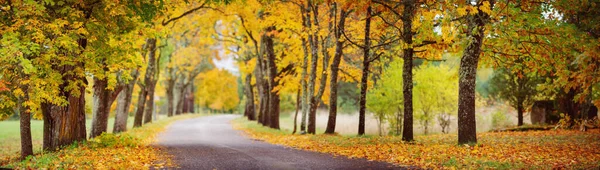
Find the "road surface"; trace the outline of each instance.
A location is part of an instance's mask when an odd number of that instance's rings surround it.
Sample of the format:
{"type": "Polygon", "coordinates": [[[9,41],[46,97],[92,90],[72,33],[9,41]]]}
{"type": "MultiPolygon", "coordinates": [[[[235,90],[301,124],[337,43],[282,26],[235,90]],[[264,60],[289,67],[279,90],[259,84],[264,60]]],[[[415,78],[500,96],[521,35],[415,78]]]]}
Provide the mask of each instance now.
{"type": "Polygon", "coordinates": [[[234,115],[216,115],[178,121],[169,126],[165,132],[158,135],[158,144],[170,154],[173,155],[173,162],[183,169],[221,169],[225,170],[240,169],[342,169],[402,169],[387,163],[369,161],[364,159],[351,159],[340,156],[334,158],[332,155],[314,152],[298,150],[254,140],[242,135],[240,131],[234,130],[229,122],[239,116],[234,115]]]}

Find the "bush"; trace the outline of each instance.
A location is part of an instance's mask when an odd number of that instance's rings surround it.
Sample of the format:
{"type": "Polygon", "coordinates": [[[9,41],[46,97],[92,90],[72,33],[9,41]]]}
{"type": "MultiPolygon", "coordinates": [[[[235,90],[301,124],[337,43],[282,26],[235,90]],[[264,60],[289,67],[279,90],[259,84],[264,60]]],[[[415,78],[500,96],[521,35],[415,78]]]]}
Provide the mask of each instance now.
{"type": "Polygon", "coordinates": [[[508,120],[506,116],[503,112],[499,111],[497,111],[492,114],[492,126],[493,128],[497,128],[504,127],[508,125],[508,120]]]}

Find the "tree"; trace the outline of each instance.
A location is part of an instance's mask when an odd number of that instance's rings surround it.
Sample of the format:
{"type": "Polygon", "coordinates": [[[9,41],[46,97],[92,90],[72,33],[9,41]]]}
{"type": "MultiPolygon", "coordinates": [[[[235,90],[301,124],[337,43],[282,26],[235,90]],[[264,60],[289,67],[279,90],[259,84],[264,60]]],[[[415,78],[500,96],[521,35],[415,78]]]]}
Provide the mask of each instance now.
{"type": "MultiPolygon", "coordinates": [[[[342,40],[342,35],[345,30],[345,25],[346,19],[350,13],[349,9],[345,9],[346,5],[341,7],[339,16],[340,15],[335,28],[334,27],[335,43],[335,53],[332,61],[331,68],[330,73],[331,71],[330,80],[329,113],[327,127],[325,133],[327,134],[331,134],[335,133],[335,129],[337,113],[337,102],[338,94],[337,96],[338,86],[338,78],[339,70],[341,59],[343,55],[344,42],[342,40]]],[[[334,2],[335,7],[335,11],[337,14],[337,3],[334,2]]]]}
{"type": "Polygon", "coordinates": [[[443,63],[430,63],[421,65],[415,72],[415,109],[419,111],[416,115],[417,121],[418,119],[423,126],[425,134],[429,133],[428,128],[433,120],[437,117],[442,128],[442,132],[447,133],[449,119],[451,112],[456,112],[456,104],[458,101],[458,87],[456,83],[458,76],[457,70],[455,70],[443,63]]]}
{"type": "Polygon", "coordinates": [[[413,141],[413,99],[413,59],[417,58],[431,60],[439,59],[440,53],[451,50],[447,47],[452,43],[452,32],[447,29],[450,21],[447,16],[451,16],[444,10],[439,10],[447,7],[444,1],[416,1],[412,0],[404,1],[375,0],[374,2],[386,9],[378,16],[387,27],[396,30],[402,43],[393,45],[400,50],[393,52],[399,53],[401,51],[404,62],[403,77],[403,87],[404,101],[403,106],[404,110],[403,141],[413,141]],[[441,27],[441,31],[436,33],[435,29],[441,27]],[[423,56],[417,56],[420,52],[423,56]]]}
{"type": "Polygon", "coordinates": [[[593,86],[598,84],[597,74],[598,56],[598,25],[593,22],[597,20],[599,12],[597,8],[593,8],[594,2],[545,1],[544,3],[537,3],[531,4],[527,2],[500,3],[505,9],[495,18],[507,18],[495,23],[491,31],[493,35],[486,44],[488,54],[491,56],[487,62],[496,67],[504,68],[523,75],[534,73],[538,76],[550,78],[545,84],[540,84],[540,89],[546,96],[555,96],[559,106],[558,110],[573,117],[578,117],[584,115],[594,99],[589,97],[593,90],[593,86]]]}
{"type": "Polygon", "coordinates": [[[238,106],[240,100],[237,94],[237,82],[236,78],[232,74],[225,70],[216,69],[212,69],[212,70],[199,74],[199,79],[197,79],[199,86],[197,93],[199,105],[215,110],[220,111],[230,111],[234,109],[238,106]]]}
{"type": "Polygon", "coordinates": [[[138,68],[131,73],[131,77],[132,79],[124,85],[122,92],[118,95],[117,102],[117,107],[115,116],[115,120],[113,128],[113,133],[117,133],[127,131],[127,120],[129,116],[130,104],[131,106],[133,89],[137,81],[137,79],[139,75],[138,68]]]}
{"type": "Polygon", "coordinates": [[[466,33],[467,42],[461,61],[459,72],[459,91],[458,114],[458,144],[477,143],[475,117],[475,82],[479,58],[485,35],[484,34],[486,27],[490,21],[490,13],[494,6],[495,2],[494,0],[485,1],[480,1],[475,4],[465,4],[456,11],[467,11],[470,13],[463,12],[459,12],[459,15],[465,16],[467,28],[466,29],[466,33]]]}
{"type": "Polygon", "coordinates": [[[535,95],[538,93],[536,88],[539,83],[541,83],[540,79],[533,74],[525,74],[521,71],[513,72],[507,69],[500,69],[495,71],[494,75],[490,81],[489,90],[491,94],[503,100],[508,101],[511,106],[517,110],[518,126],[523,126],[523,113],[526,109],[526,107],[532,104],[534,100],[535,95]]]}
{"type": "Polygon", "coordinates": [[[388,121],[394,135],[401,135],[402,130],[403,94],[399,89],[401,89],[403,81],[397,81],[402,78],[403,60],[394,60],[385,68],[382,75],[380,79],[375,86],[367,95],[367,103],[366,105],[368,110],[374,113],[378,116],[380,120],[388,121]]]}

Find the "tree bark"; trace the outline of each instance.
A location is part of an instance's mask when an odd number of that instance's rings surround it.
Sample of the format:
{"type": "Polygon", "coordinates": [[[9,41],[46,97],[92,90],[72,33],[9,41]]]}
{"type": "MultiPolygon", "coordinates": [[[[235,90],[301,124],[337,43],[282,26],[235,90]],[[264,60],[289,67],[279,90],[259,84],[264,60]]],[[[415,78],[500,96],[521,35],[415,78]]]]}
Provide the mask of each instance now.
{"type": "Polygon", "coordinates": [[[147,110],[146,107],[150,85],[154,76],[154,69],[156,62],[155,56],[156,48],[156,39],[154,38],[149,38],[147,39],[146,40],[146,48],[143,50],[148,50],[148,59],[146,71],[144,78],[144,82],[143,85],[140,85],[141,93],[140,91],[140,96],[138,98],[138,105],[134,119],[134,127],[141,127],[144,120],[144,111],[147,110]]]}
{"type": "Polygon", "coordinates": [[[32,143],[31,126],[30,127],[31,121],[31,113],[29,107],[30,106],[24,105],[24,102],[29,100],[27,87],[25,87],[21,89],[23,89],[25,93],[25,96],[19,101],[18,106],[20,117],[20,127],[21,149],[21,160],[25,160],[28,156],[33,155],[32,143]]]}
{"type": "Polygon", "coordinates": [[[49,151],[53,151],[62,146],[68,145],[76,141],[83,141],[86,139],[85,116],[85,99],[83,94],[85,94],[85,86],[80,86],[73,90],[67,90],[70,81],[83,81],[86,85],[87,83],[85,79],[82,75],[66,74],[75,70],[76,67],[83,67],[83,63],[76,66],[65,65],[60,67],[58,70],[63,73],[63,84],[60,85],[61,97],[65,97],[69,105],[63,106],[50,103],[42,103],[41,106],[44,122],[44,132],[43,149],[49,151]],[[77,92],[74,94],[71,92],[77,92]]]}
{"type": "Polygon", "coordinates": [[[261,52],[259,56],[259,62],[261,62],[261,67],[260,71],[262,76],[261,75],[261,80],[263,88],[263,93],[264,103],[260,103],[264,109],[261,110],[263,115],[262,119],[263,125],[269,127],[271,119],[270,114],[270,108],[269,110],[271,100],[270,97],[271,89],[269,85],[268,75],[268,71],[267,67],[268,67],[267,57],[264,56],[266,52],[265,37],[261,35],[261,52]]]}
{"type": "MultiPolygon", "coordinates": [[[[107,89],[108,85],[108,81],[106,78],[100,79],[94,76],[94,96],[93,94],[94,99],[93,114],[92,125],[90,135],[90,139],[100,135],[105,132],[107,132],[108,123],[108,119],[110,112],[111,106],[115,99],[122,89],[122,85],[117,86],[112,90],[107,89]]],[[[108,74],[108,70],[109,69],[105,68],[105,73],[108,74]]]]}
{"type": "MultiPolygon", "coordinates": [[[[319,43],[319,37],[316,32],[312,32],[312,34],[310,34],[308,39],[311,51],[311,67],[309,75],[308,90],[309,101],[310,103],[308,117],[308,125],[307,132],[311,134],[316,134],[316,111],[320,101],[320,96],[315,96],[315,91],[316,75],[318,63],[319,53],[318,55],[319,43]]],[[[317,5],[313,4],[313,2],[309,0],[308,3],[307,17],[307,22],[309,30],[313,29],[312,28],[310,14],[312,11],[313,22],[314,26],[318,26],[318,10],[317,5]]],[[[321,82],[326,81],[326,76],[322,78],[321,82]]],[[[323,64],[324,70],[326,70],[327,64],[323,64]]],[[[323,62],[328,62],[325,56],[323,62]]],[[[322,85],[320,88],[324,88],[322,85]]]]}
{"type": "MultiPolygon", "coordinates": [[[[477,143],[475,109],[475,98],[476,76],[478,62],[481,51],[481,47],[483,44],[485,26],[489,19],[489,15],[485,14],[483,11],[479,11],[477,15],[471,15],[467,17],[467,36],[470,40],[470,42],[464,51],[461,61],[459,71],[459,95],[458,118],[458,144],[477,143]]],[[[490,0],[490,8],[493,10],[494,0],[490,0]]]]}
{"type": "MultiPolygon", "coordinates": [[[[301,133],[305,133],[306,131],[306,127],[308,112],[309,99],[308,90],[307,73],[308,75],[308,60],[309,56],[308,47],[308,43],[306,38],[302,37],[301,39],[302,43],[303,54],[304,54],[303,58],[301,78],[301,84],[302,94],[301,98],[302,114],[300,129],[301,133]]],[[[306,19],[308,15],[305,7],[303,6],[302,5],[301,10],[303,26],[306,30],[308,24],[306,19]]]]}
{"type": "Polygon", "coordinates": [[[144,124],[149,123],[153,122],[152,121],[154,109],[154,99],[155,87],[156,81],[153,80],[147,87],[148,87],[147,97],[145,110],[144,113],[144,124]]]}
{"type": "Polygon", "coordinates": [[[247,74],[245,78],[245,88],[246,102],[245,113],[244,113],[247,117],[247,119],[252,121],[255,120],[256,120],[255,114],[254,97],[254,93],[253,88],[251,83],[252,75],[253,74],[247,74]]]}
{"type": "Polygon", "coordinates": [[[335,30],[336,47],[335,52],[331,66],[330,89],[330,101],[329,114],[328,121],[325,133],[327,134],[331,134],[335,133],[336,122],[337,112],[337,100],[338,76],[339,66],[341,62],[341,58],[343,54],[343,47],[344,43],[341,40],[342,33],[345,31],[345,21],[348,14],[346,10],[342,9],[340,13],[340,18],[338,22],[337,27],[335,30]]]}
{"type": "MultiPolygon", "coordinates": [[[[268,81],[269,87],[269,119],[270,117],[269,123],[269,127],[275,129],[279,129],[280,99],[278,92],[273,90],[277,87],[279,83],[276,79],[277,74],[276,57],[274,50],[274,46],[273,37],[265,34],[263,39],[265,44],[267,67],[267,76],[269,77],[268,81]]],[[[267,29],[267,32],[271,31],[275,29],[274,27],[270,27],[270,29],[267,29]]]]}
{"type": "Polygon", "coordinates": [[[258,53],[256,72],[256,78],[257,86],[259,90],[259,98],[260,103],[259,112],[259,123],[265,126],[269,126],[269,115],[268,111],[269,103],[269,94],[270,92],[267,79],[266,81],[265,79],[266,65],[265,60],[263,56],[265,50],[264,49],[264,37],[261,37],[261,40],[260,49],[258,53]]]}
{"type": "MultiPolygon", "coordinates": [[[[183,82],[180,83],[182,83],[179,87],[178,92],[179,96],[178,94],[175,107],[175,114],[177,115],[181,115],[183,112],[183,106],[184,92],[184,87],[183,82]]],[[[184,81],[183,79],[182,81],[184,81]]]]}
{"type": "Polygon", "coordinates": [[[137,77],[139,76],[139,72],[136,68],[131,74],[132,76],[132,80],[131,80],[124,86],[122,91],[118,98],[116,115],[113,129],[113,133],[118,133],[122,132],[127,131],[127,120],[129,116],[129,109],[131,104],[132,98],[133,89],[137,81],[137,77]]]}
{"type": "Polygon", "coordinates": [[[172,76],[173,68],[168,68],[168,75],[171,76],[167,81],[166,93],[167,97],[167,116],[170,117],[174,115],[174,111],[175,107],[174,108],[175,103],[174,98],[174,94],[175,86],[177,79],[178,76],[172,76]]]}
{"type": "Polygon", "coordinates": [[[93,100],[93,114],[92,125],[90,134],[90,138],[93,138],[102,134],[102,133],[107,131],[108,118],[110,110],[110,104],[109,100],[110,96],[110,91],[106,89],[108,85],[108,81],[105,79],[99,79],[96,77],[94,77],[94,83],[93,90],[94,88],[93,100]]]}
{"type": "Polygon", "coordinates": [[[416,9],[416,2],[413,0],[409,0],[404,2],[404,9],[402,18],[403,22],[403,31],[404,29],[402,40],[407,44],[408,48],[403,49],[403,82],[404,114],[404,119],[402,137],[402,141],[412,141],[413,139],[413,86],[413,72],[412,74],[413,62],[412,64],[414,50],[412,47],[414,32],[412,32],[412,24],[414,16],[416,9]]]}
{"type": "Polygon", "coordinates": [[[179,94],[176,107],[176,114],[179,115],[187,112],[187,109],[185,109],[185,105],[187,96],[187,89],[189,84],[186,83],[185,80],[182,80],[182,84],[180,89],[179,90],[179,94]]]}
{"type": "Polygon", "coordinates": [[[194,113],[194,84],[193,77],[190,82],[190,86],[188,88],[188,94],[186,99],[187,103],[187,113],[194,113]]]}
{"type": "Polygon", "coordinates": [[[363,64],[361,81],[360,88],[359,111],[359,120],[358,135],[365,135],[365,124],[366,104],[366,100],[367,86],[369,74],[370,61],[370,42],[371,16],[372,8],[370,5],[367,9],[367,16],[365,24],[365,33],[363,53],[363,64]]]}
{"type": "Polygon", "coordinates": [[[136,112],[134,118],[134,123],[133,127],[142,127],[143,115],[146,102],[147,91],[145,87],[146,86],[144,86],[140,84],[140,93],[138,97],[137,103],[137,107],[136,112]]]}
{"type": "Polygon", "coordinates": [[[258,96],[257,96],[259,101],[258,106],[259,106],[258,111],[258,121],[260,124],[264,124],[264,105],[266,101],[265,102],[264,91],[265,91],[262,80],[263,81],[261,77],[262,75],[260,72],[261,62],[257,60],[257,64],[255,69],[256,81],[256,85],[258,92],[258,96]]]}
{"type": "Polygon", "coordinates": [[[517,110],[518,116],[517,114],[518,120],[518,126],[522,126],[523,124],[523,110],[524,112],[523,102],[521,101],[518,103],[517,110]]]}
{"type": "Polygon", "coordinates": [[[292,134],[295,134],[297,130],[297,121],[298,113],[300,109],[301,90],[299,89],[298,89],[296,97],[296,108],[293,121],[294,121],[293,124],[293,130],[292,134]]]}
{"type": "Polygon", "coordinates": [[[156,66],[156,40],[155,38],[151,38],[147,40],[148,48],[149,52],[148,53],[148,59],[146,72],[144,80],[146,91],[144,114],[144,123],[150,123],[152,120],[152,115],[154,107],[154,95],[156,82],[155,78],[156,66]]]}

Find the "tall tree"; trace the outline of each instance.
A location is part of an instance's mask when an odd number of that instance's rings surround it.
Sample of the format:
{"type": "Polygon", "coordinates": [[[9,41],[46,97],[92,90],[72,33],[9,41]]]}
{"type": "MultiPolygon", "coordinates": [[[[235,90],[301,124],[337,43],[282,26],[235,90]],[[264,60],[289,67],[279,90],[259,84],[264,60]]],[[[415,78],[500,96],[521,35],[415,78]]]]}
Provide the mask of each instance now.
{"type": "MultiPolygon", "coordinates": [[[[338,22],[335,26],[334,30],[335,40],[335,53],[332,61],[331,68],[330,73],[331,71],[330,79],[329,114],[327,126],[325,133],[330,134],[335,133],[336,120],[337,114],[337,102],[338,94],[337,96],[338,86],[338,75],[340,63],[343,55],[344,42],[342,40],[342,35],[345,30],[345,25],[346,19],[351,11],[342,7],[339,17],[338,22]]],[[[335,9],[334,9],[337,14],[337,3],[334,2],[335,9]]]]}
{"type": "Polygon", "coordinates": [[[268,34],[272,34],[271,31],[275,31],[273,27],[269,27],[266,31],[263,38],[263,42],[265,46],[266,58],[267,66],[267,70],[266,70],[268,78],[269,99],[268,112],[270,120],[268,126],[275,129],[279,129],[279,122],[280,102],[280,98],[278,93],[274,88],[278,86],[279,82],[277,79],[277,72],[276,57],[274,49],[274,45],[273,36],[268,34]]]}
{"type": "Polygon", "coordinates": [[[465,33],[468,40],[465,49],[461,58],[459,73],[460,78],[459,83],[458,128],[458,144],[477,143],[475,116],[475,90],[476,76],[479,58],[482,51],[481,50],[483,43],[486,26],[490,21],[490,13],[495,3],[495,0],[482,0],[484,1],[479,1],[475,4],[467,3],[465,8],[468,7],[477,12],[470,12],[465,16],[467,28],[465,33]]]}
{"type": "Polygon", "coordinates": [[[403,70],[403,84],[404,118],[402,138],[405,141],[413,141],[413,75],[412,71],[413,67],[413,55],[414,51],[413,46],[413,21],[415,14],[417,6],[416,2],[413,0],[403,1],[404,8],[402,17],[403,29],[402,40],[408,45],[403,50],[403,59],[404,63],[403,70]]]}
{"type": "Polygon", "coordinates": [[[371,48],[370,35],[371,28],[372,8],[370,4],[369,4],[366,11],[365,27],[364,28],[365,30],[363,50],[363,57],[362,74],[360,86],[359,111],[359,116],[358,135],[365,135],[365,124],[366,106],[366,102],[367,86],[369,75],[369,69],[371,61],[371,57],[370,52],[371,48]]]}

